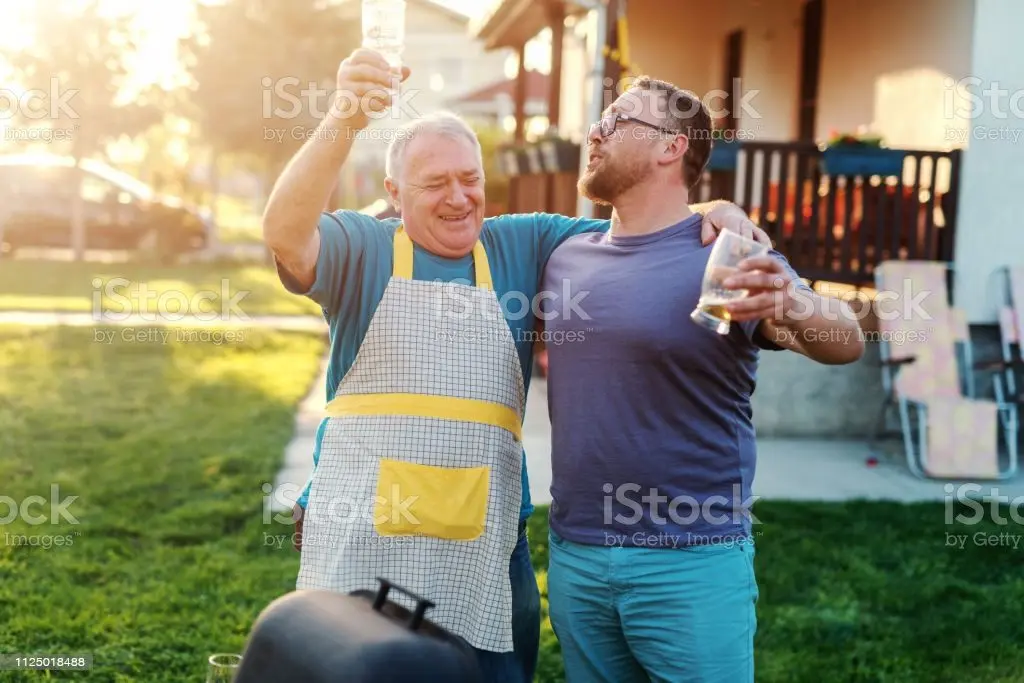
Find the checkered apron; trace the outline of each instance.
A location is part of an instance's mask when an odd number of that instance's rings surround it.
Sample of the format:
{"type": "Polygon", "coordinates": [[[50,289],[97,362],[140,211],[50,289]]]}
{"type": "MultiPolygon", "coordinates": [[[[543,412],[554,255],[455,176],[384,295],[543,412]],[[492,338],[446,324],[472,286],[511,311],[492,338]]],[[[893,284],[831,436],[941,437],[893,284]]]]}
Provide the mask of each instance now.
{"type": "MultiPolygon", "coordinates": [[[[353,364],[327,408],[328,419],[304,517],[303,544],[297,588],[344,592],[376,588],[380,576],[433,602],[425,616],[480,649],[507,653],[513,649],[509,560],[516,544],[521,500],[521,427],[526,395],[517,348],[492,286],[486,253],[479,241],[474,250],[477,286],[412,280],[413,245],[401,227],[395,235],[395,268],[353,364]]],[[[414,602],[394,590],[388,596],[412,609],[414,602]]]]}

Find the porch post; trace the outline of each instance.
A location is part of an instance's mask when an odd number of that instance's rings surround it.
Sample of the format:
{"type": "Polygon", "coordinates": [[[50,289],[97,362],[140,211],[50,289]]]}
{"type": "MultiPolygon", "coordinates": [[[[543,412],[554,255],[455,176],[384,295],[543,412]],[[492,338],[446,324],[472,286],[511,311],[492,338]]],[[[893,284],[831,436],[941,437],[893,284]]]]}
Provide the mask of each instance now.
{"type": "Polygon", "coordinates": [[[969,120],[970,138],[963,156],[954,257],[954,304],[965,309],[969,323],[986,324],[997,321],[996,306],[1001,303],[1002,281],[996,271],[1004,266],[1024,263],[1024,166],[1021,162],[1024,144],[1024,55],[1007,47],[1019,42],[1019,29],[1024,23],[1024,3],[1019,0],[976,0],[972,35],[971,100],[966,106],[973,115],[969,120]]]}
{"type": "Polygon", "coordinates": [[[547,9],[550,27],[552,32],[551,55],[551,63],[548,99],[548,117],[550,126],[558,127],[560,116],[561,77],[565,18],[565,8],[562,2],[559,0],[548,4],[547,9]]]}
{"type": "Polygon", "coordinates": [[[515,142],[521,145],[525,140],[525,109],[527,90],[527,72],[525,63],[526,57],[526,43],[524,42],[519,47],[519,60],[514,92],[515,108],[515,142]]]}
{"type": "MultiPolygon", "coordinates": [[[[548,127],[557,131],[559,125],[560,113],[561,79],[565,16],[565,8],[561,0],[552,0],[546,7],[548,22],[552,32],[551,55],[551,65],[549,78],[547,111],[548,127]]],[[[560,189],[561,174],[556,172],[547,173],[546,181],[547,187],[546,192],[547,202],[546,211],[550,213],[563,213],[560,189]]]]}

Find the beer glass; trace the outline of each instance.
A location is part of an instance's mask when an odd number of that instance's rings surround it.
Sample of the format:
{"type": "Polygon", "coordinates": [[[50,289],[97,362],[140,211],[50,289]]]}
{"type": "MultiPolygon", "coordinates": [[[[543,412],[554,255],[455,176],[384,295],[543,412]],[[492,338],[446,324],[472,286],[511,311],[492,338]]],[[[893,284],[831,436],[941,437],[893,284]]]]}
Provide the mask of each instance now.
{"type": "Polygon", "coordinates": [[[731,319],[725,304],[744,298],[749,294],[745,289],[727,289],[721,284],[729,277],[739,272],[738,264],[745,259],[768,254],[769,247],[730,231],[722,231],[717,237],[709,257],[703,278],[701,295],[696,309],[692,312],[691,317],[695,322],[722,335],[728,334],[731,326],[731,319]]]}
{"type": "Polygon", "coordinates": [[[235,654],[214,654],[209,657],[208,662],[208,670],[206,683],[231,683],[234,679],[240,666],[242,659],[241,655],[235,654]]]}
{"type": "Polygon", "coordinates": [[[401,78],[402,54],[405,48],[406,32],[406,0],[362,0],[361,12],[362,16],[362,31],[363,39],[362,46],[376,51],[382,54],[393,70],[397,70],[397,75],[393,76],[390,94],[395,97],[399,94],[401,78]]]}

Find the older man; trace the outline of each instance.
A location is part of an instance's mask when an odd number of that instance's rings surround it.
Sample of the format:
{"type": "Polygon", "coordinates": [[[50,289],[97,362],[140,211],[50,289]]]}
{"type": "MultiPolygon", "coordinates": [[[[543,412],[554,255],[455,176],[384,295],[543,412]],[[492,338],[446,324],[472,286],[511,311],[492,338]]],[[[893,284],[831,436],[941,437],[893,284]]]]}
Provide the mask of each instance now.
{"type": "MultiPolygon", "coordinates": [[[[532,365],[534,309],[541,272],[551,252],[571,235],[607,231],[608,221],[539,214],[484,217],[484,179],[480,146],[472,130],[454,116],[435,116],[413,121],[388,150],[386,187],[401,218],[381,221],[349,210],[322,214],[339,170],[369,116],[363,109],[331,112],[280,176],[264,214],[264,234],[286,288],[319,303],[330,326],[331,351],[327,385],[327,415],[317,435],[314,473],[297,509],[302,540],[298,587],[345,591],[373,589],[381,576],[435,603],[428,617],[466,640],[477,652],[487,681],[532,681],[539,636],[539,599],[524,524],[531,510],[520,429],[532,365]]],[[[387,63],[377,53],[357,49],[339,68],[337,90],[360,99],[374,112],[388,105],[376,96],[391,84],[387,63]]],[[[742,231],[750,222],[732,205],[714,209],[711,220],[742,231]]]]}
{"type": "Polygon", "coordinates": [[[664,681],[735,683],[753,680],[753,640],[757,591],[753,563],[753,536],[749,507],[756,452],[751,406],[760,349],[790,349],[825,364],[852,363],[864,349],[854,316],[835,299],[822,299],[800,281],[780,253],[749,259],[725,286],[750,290],[746,297],[729,305],[727,335],[693,321],[711,248],[700,240],[701,220],[688,206],[688,194],[703,171],[710,153],[711,118],[697,97],[661,80],[639,79],[611,105],[589,133],[590,161],[578,185],[584,194],[615,209],[608,234],[575,236],[563,241],[548,261],[542,291],[587,292],[587,317],[552,315],[546,326],[548,335],[573,341],[549,346],[549,408],[553,427],[549,588],[551,620],[562,650],[569,683],[664,681]]]}

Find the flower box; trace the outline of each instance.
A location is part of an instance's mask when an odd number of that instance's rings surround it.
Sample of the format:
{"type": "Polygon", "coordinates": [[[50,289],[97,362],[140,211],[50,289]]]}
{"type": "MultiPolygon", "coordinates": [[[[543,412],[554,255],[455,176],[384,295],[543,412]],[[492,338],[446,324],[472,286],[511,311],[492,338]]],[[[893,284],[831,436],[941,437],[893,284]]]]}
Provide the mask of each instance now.
{"type": "Polygon", "coordinates": [[[822,155],[821,164],[822,173],[833,176],[884,176],[902,175],[903,165],[906,151],[884,147],[883,138],[876,133],[868,132],[862,125],[856,133],[832,131],[826,148],[822,155]]]}
{"type": "Polygon", "coordinates": [[[863,176],[890,176],[902,174],[906,152],[902,150],[868,146],[850,145],[839,145],[825,150],[822,155],[822,170],[826,175],[863,176]]]}
{"type": "Polygon", "coordinates": [[[516,176],[523,175],[529,172],[527,153],[522,147],[509,145],[501,147],[498,151],[499,161],[499,165],[503,173],[508,176],[516,176]]]}
{"type": "Polygon", "coordinates": [[[711,155],[705,169],[712,171],[735,171],[738,160],[738,154],[741,146],[739,141],[733,140],[729,141],[721,140],[715,140],[712,145],[711,155]]]}
{"type": "Polygon", "coordinates": [[[542,161],[540,148],[535,144],[525,146],[525,150],[526,163],[522,173],[527,174],[540,174],[544,173],[544,169],[542,161]]]}

